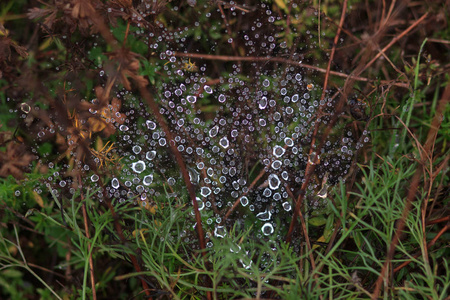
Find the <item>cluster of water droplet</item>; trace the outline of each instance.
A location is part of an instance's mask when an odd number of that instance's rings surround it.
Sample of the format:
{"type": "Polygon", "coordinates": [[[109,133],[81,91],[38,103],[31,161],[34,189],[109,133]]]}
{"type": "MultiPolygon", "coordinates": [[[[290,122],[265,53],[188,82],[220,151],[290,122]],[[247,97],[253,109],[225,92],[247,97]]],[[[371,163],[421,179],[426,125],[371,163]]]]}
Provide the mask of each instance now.
{"type": "MultiPolygon", "coordinates": [[[[191,182],[196,188],[198,205],[207,229],[207,236],[224,237],[232,225],[256,222],[259,229],[257,236],[281,236],[280,230],[290,223],[293,206],[293,197],[297,197],[305,177],[306,164],[316,164],[316,171],[307,190],[311,208],[317,208],[325,202],[329,188],[345,177],[356,149],[363,146],[348,122],[338,122],[332,134],[322,143],[323,132],[334,116],[335,102],[327,92],[325,99],[319,98],[322,92],[312,77],[305,77],[304,70],[293,66],[275,67],[269,62],[227,63],[228,73],[218,78],[209,78],[210,63],[201,59],[195,60],[197,70],[185,68],[192,62],[186,58],[181,58],[175,55],[185,50],[187,32],[182,31],[177,33],[163,33],[150,46],[155,52],[160,53],[160,66],[170,80],[160,86],[156,95],[160,108],[159,112],[165,117],[174,138],[170,140],[151,114],[145,111],[142,104],[134,106],[127,114],[127,122],[120,127],[120,154],[126,167],[119,178],[113,178],[110,184],[109,193],[120,201],[130,199],[144,201],[161,195],[163,183],[171,197],[187,197],[182,177],[168,144],[175,144],[182,156],[189,172],[191,182]],[[262,172],[262,179],[252,182],[262,172]],[[321,149],[315,148],[320,144],[324,145],[321,149]]],[[[257,21],[250,29],[241,35],[250,54],[264,55],[279,47],[279,53],[289,53],[283,43],[277,43],[276,35],[260,35],[261,19],[257,21]]],[[[270,13],[266,18],[274,18],[270,13]]]]}

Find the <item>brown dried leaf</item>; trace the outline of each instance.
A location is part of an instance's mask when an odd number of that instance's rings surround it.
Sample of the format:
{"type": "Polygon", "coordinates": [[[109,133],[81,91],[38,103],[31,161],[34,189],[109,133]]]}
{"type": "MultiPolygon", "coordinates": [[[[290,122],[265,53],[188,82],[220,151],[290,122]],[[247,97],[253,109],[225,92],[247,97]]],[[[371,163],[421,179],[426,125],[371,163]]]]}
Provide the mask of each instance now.
{"type": "Polygon", "coordinates": [[[43,17],[51,14],[54,11],[51,9],[44,9],[35,7],[30,9],[29,10],[27,14],[27,15],[29,19],[35,19],[43,17]]]}
{"type": "Polygon", "coordinates": [[[6,152],[0,152],[0,177],[6,177],[11,175],[17,179],[23,179],[24,177],[23,173],[27,168],[31,162],[35,159],[35,156],[25,151],[25,145],[21,144],[12,141],[7,144],[6,152]]]}
{"type": "Polygon", "coordinates": [[[131,85],[128,79],[128,77],[132,78],[139,85],[147,85],[148,81],[143,76],[138,73],[140,64],[138,59],[139,55],[129,50],[130,49],[121,48],[116,51],[108,54],[111,61],[115,61],[120,65],[117,69],[119,80],[124,86],[127,90],[131,90],[131,85]]]}
{"type": "Polygon", "coordinates": [[[25,47],[17,45],[14,41],[12,44],[12,45],[18,54],[23,58],[29,57],[28,56],[28,52],[27,52],[25,47]]]}

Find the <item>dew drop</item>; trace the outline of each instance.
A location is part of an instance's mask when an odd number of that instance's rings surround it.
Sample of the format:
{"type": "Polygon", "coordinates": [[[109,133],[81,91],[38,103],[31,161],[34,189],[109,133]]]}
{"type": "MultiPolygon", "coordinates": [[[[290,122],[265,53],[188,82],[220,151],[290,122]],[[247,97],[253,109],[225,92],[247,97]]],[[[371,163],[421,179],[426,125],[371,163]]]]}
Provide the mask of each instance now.
{"type": "Polygon", "coordinates": [[[25,103],[21,103],[20,105],[20,109],[23,110],[21,111],[27,114],[31,111],[31,108],[29,104],[28,106],[28,104],[24,102],[25,103]]]}
{"type": "Polygon", "coordinates": [[[142,148],[139,146],[134,146],[132,149],[132,150],[135,154],[139,154],[141,152],[142,148]]]}
{"type": "Polygon", "coordinates": [[[286,201],[286,203],[285,201],[282,205],[284,210],[286,211],[290,211],[291,209],[291,205],[290,203],[286,201]]]}
{"type": "Polygon", "coordinates": [[[204,87],[205,92],[209,94],[212,94],[213,92],[213,90],[210,86],[206,85],[204,87]]]}
{"type": "Polygon", "coordinates": [[[270,211],[268,210],[259,213],[255,216],[262,221],[266,221],[270,220],[272,215],[270,211]]]}
{"type": "Polygon", "coordinates": [[[188,95],[190,96],[186,96],[188,97],[186,98],[189,103],[195,103],[197,99],[197,98],[196,96],[188,95]]]}
{"type": "Polygon", "coordinates": [[[215,125],[214,127],[210,129],[209,134],[210,137],[212,138],[216,136],[218,132],[219,129],[218,125],[215,125]]]}
{"type": "Polygon", "coordinates": [[[156,156],[156,151],[154,150],[150,150],[152,151],[148,151],[146,154],[146,159],[149,160],[153,160],[156,156]]]}
{"type": "Polygon", "coordinates": [[[320,162],[320,156],[315,153],[317,152],[312,152],[308,157],[308,163],[312,165],[314,165],[319,162],[320,162]]]}
{"type": "Polygon", "coordinates": [[[196,197],[197,204],[198,206],[198,210],[200,211],[204,209],[205,205],[205,203],[198,197],[196,197]]]}
{"type": "Polygon", "coordinates": [[[156,123],[150,120],[147,120],[146,123],[147,128],[151,130],[157,129],[156,128],[156,123]]]}
{"type": "Polygon", "coordinates": [[[242,196],[240,200],[240,203],[243,204],[241,205],[245,207],[246,206],[249,204],[249,201],[247,197],[246,196],[242,196]]]}
{"type": "Polygon", "coordinates": [[[211,189],[208,187],[202,187],[200,191],[200,194],[204,197],[206,197],[210,195],[211,193],[211,189]]]}
{"type": "Polygon", "coordinates": [[[282,162],[279,160],[275,160],[272,164],[272,168],[275,170],[277,170],[282,166],[282,162]]]}
{"type": "Polygon", "coordinates": [[[226,100],[226,99],[225,95],[221,94],[220,94],[218,98],[218,100],[220,103],[224,103],[226,100]]]}
{"type": "Polygon", "coordinates": [[[284,139],[285,144],[289,147],[292,147],[294,144],[293,140],[291,138],[287,137],[284,139]]]}
{"type": "Polygon", "coordinates": [[[270,174],[268,178],[268,181],[270,189],[274,190],[278,188],[279,187],[281,182],[279,178],[276,174],[270,174]]]}
{"type": "Polygon", "coordinates": [[[278,145],[276,145],[273,149],[273,155],[278,158],[282,156],[285,152],[286,150],[282,147],[278,145]]]}
{"type": "Polygon", "coordinates": [[[260,109],[264,109],[268,106],[267,105],[268,102],[266,97],[262,97],[259,101],[259,107],[260,109]]]}
{"type": "Polygon", "coordinates": [[[226,235],[227,234],[226,230],[224,226],[217,226],[214,231],[214,235],[215,237],[224,238],[226,235]]]}
{"type": "Polygon", "coordinates": [[[111,184],[114,189],[118,189],[120,184],[119,185],[119,180],[117,178],[113,178],[111,182],[111,184]]]}
{"type": "Polygon", "coordinates": [[[134,172],[138,173],[142,173],[146,168],[146,166],[144,162],[140,160],[139,161],[132,163],[132,165],[131,167],[134,172]]]}
{"type": "Polygon", "coordinates": [[[227,149],[229,146],[229,142],[227,138],[228,137],[223,137],[219,142],[220,145],[225,149],[227,149]]]}
{"type": "Polygon", "coordinates": [[[267,236],[272,234],[274,231],[274,229],[271,223],[266,223],[262,226],[261,230],[263,233],[263,234],[267,236]]]}
{"type": "Polygon", "coordinates": [[[153,176],[151,173],[150,175],[146,175],[143,179],[143,184],[147,186],[149,186],[153,181],[153,176]]]}

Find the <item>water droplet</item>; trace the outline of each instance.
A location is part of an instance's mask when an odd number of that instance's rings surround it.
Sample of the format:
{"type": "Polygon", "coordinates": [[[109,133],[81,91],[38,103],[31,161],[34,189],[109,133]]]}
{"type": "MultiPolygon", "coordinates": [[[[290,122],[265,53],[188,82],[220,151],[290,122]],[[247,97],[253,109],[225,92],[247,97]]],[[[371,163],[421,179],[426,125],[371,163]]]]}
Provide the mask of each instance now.
{"type": "Polygon", "coordinates": [[[171,177],[167,179],[167,182],[169,186],[171,186],[175,185],[176,181],[173,177],[171,177]]]}
{"type": "Polygon", "coordinates": [[[143,184],[147,186],[149,186],[153,181],[153,176],[151,173],[150,175],[146,175],[143,179],[143,184]]]}
{"type": "Polygon", "coordinates": [[[267,221],[270,220],[272,215],[270,211],[268,210],[263,211],[265,212],[261,212],[256,215],[257,218],[263,221],[267,221]]]}
{"type": "Polygon", "coordinates": [[[129,127],[125,125],[120,125],[119,130],[123,132],[130,130],[129,129],[129,127]]]}
{"type": "Polygon", "coordinates": [[[230,248],[230,252],[235,253],[239,253],[241,249],[241,248],[242,247],[237,244],[232,244],[230,248]]]}
{"type": "Polygon", "coordinates": [[[216,237],[223,238],[225,237],[227,233],[225,227],[223,226],[217,226],[214,231],[215,238],[216,237]]]}
{"type": "Polygon", "coordinates": [[[197,204],[198,206],[198,210],[200,211],[204,209],[205,205],[205,203],[198,197],[196,197],[197,204]]]}
{"type": "Polygon", "coordinates": [[[21,103],[20,105],[20,109],[23,110],[21,111],[27,114],[31,111],[31,108],[29,104],[28,106],[28,104],[24,102],[25,103],[21,103]]]}
{"type": "Polygon", "coordinates": [[[139,154],[140,153],[142,148],[139,146],[134,146],[132,149],[132,150],[135,154],[139,154]]]}
{"type": "Polygon", "coordinates": [[[213,92],[213,90],[210,86],[206,85],[204,87],[205,92],[209,94],[212,94],[213,92]]]}
{"type": "Polygon", "coordinates": [[[263,234],[267,236],[267,235],[271,235],[274,231],[274,229],[271,223],[266,223],[262,226],[261,230],[263,233],[263,234]]]}
{"type": "Polygon", "coordinates": [[[273,149],[273,155],[278,158],[282,156],[285,152],[286,150],[282,147],[278,145],[276,145],[273,149]]]}
{"type": "Polygon", "coordinates": [[[21,195],[21,191],[20,190],[16,190],[14,194],[16,195],[14,196],[18,196],[17,197],[21,195]]]}
{"type": "Polygon", "coordinates": [[[114,189],[118,189],[120,185],[119,182],[120,181],[116,178],[113,178],[111,182],[111,184],[114,189]]]}
{"type": "Polygon", "coordinates": [[[272,164],[272,168],[275,170],[277,170],[282,166],[282,162],[279,160],[275,160],[272,164]]]}
{"type": "Polygon", "coordinates": [[[227,149],[229,146],[229,142],[227,138],[228,137],[223,137],[219,142],[220,145],[225,149],[227,149]]]}
{"type": "Polygon", "coordinates": [[[140,160],[139,161],[132,163],[132,165],[131,167],[134,172],[138,173],[142,173],[146,168],[146,166],[144,162],[140,160]]]}
{"type": "Polygon", "coordinates": [[[186,96],[188,97],[186,98],[189,103],[195,103],[197,99],[197,98],[196,96],[188,95],[190,96],[186,96]]]}
{"type": "Polygon", "coordinates": [[[294,144],[293,140],[291,138],[287,137],[284,139],[285,144],[289,147],[292,147],[294,144]]]}
{"type": "Polygon", "coordinates": [[[215,125],[214,127],[210,129],[209,134],[210,137],[212,138],[216,136],[218,132],[219,129],[218,125],[215,125]]]}
{"type": "Polygon", "coordinates": [[[281,182],[279,178],[276,174],[270,174],[268,178],[268,181],[270,189],[274,190],[278,188],[280,186],[281,182]]]}
{"type": "Polygon", "coordinates": [[[262,97],[259,101],[259,107],[260,109],[264,109],[268,106],[267,105],[268,102],[266,97],[262,97]]]}
{"type": "Polygon", "coordinates": [[[99,176],[95,174],[91,176],[91,181],[93,182],[97,182],[99,180],[99,176]]]}
{"type": "Polygon", "coordinates": [[[221,94],[220,94],[218,98],[218,100],[220,103],[224,103],[226,100],[226,99],[225,95],[221,94]]]}
{"type": "Polygon", "coordinates": [[[196,184],[198,184],[200,180],[200,176],[199,171],[198,173],[195,169],[191,168],[188,168],[189,177],[191,182],[191,183],[196,184]]]}
{"type": "Polygon", "coordinates": [[[243,204],[241,205],[245,207],[246,206],[249,204],[249,201],[247,197],[246,196],[242,196],[240,200],[240,203],[243,204]]]}
{"type": "Polygon", "coordinates": [[[211,189],[208,187],[202,187],[200,191],[200,194],[204,197],[206,197],[210,195],[211,193],[211,189]]]}
{"type": "Polygon", "coordinates": [[[269,87],[270,85],[270,81],[268,79],[264,79],[262,84],[263,84],[264,87],[269,87]]]}
{"type": "Polygon", "coordinates": [[[146,123],[147,128],[151,130],[154,130],[156,127],[156,123],[150,120],[147,120],[146,123]]]}
{"type": "Polygon", "coordinates": [[[146,159],[149,160],[153,160],[156,156],[156,151],[154,150],[150,151],[149,150],[146,154],[146,159]]]}
{"type": "Polygon", "coordinates": [[[291,209],[291,205],[290,203],[286,201],[286,203],[285,201],[282,205],[284,210],[286,211],[290,211],[291,209]]]}
{"type": "Polygon", "coordinates": [[[312,152],[308,157],[308,163],[312,165],[316,165],[315,164],[320,162],[320,156],[315,153],[317,152],[312,152]]]}

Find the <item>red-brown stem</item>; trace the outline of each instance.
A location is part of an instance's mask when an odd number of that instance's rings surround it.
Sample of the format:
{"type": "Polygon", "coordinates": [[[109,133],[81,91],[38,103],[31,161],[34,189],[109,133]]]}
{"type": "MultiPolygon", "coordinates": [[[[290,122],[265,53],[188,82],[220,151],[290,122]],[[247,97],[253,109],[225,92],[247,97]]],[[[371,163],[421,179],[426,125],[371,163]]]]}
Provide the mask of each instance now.
{"type": "MultiPolygon", "coordinates": [[[[89,241],[87,242],[89,257],[89,267],[90,279],[92,291],[93,299],[95,300],[97,299],[96,294],[95,283],[94,270],[94,266],[92,257],[91,246],[90,242],[89,241]]],[[[88,216],[87,215],[86,206],[84,200],[85,200],[82,192],[81,192],[82,210],[83,217],[85,230],[85,235],[88,240],[90,239],[88,216]]],[[[78,185],[81,185],[81,176],[79,172],[78,175],[78,185]]]]}
{"type": "Polygon", "coordinates": [[[336,52],[336,46],[339,41],[340,33],[344,23],[347,5],[347,0],[345,0],[343,4],[343,6],[340,21],[337,32],[335,36],[330,56],[325,74],[324,83],[321,98],[322,101],[325,97],[328,81],[331,69],[331,65],[333,61],[335,52],[336,52]]]}
{"type": "MultiPolygon", "coordinates": [[[[311,65],[280,57],[269,57],[267,56],[263,57],[247,56],[243,57],[239,56],[230,56],[218,55],[206,54],[190,53],[174,52],[172,56],[181,57],[196,58],[205,60],[228,61],[239,61],[262,62],[274,62],[283,63],[300,67],[320,72],[321,73],[326,73],[326,69],[311,65]]],[[[371,80],[367,78],[356,75],[351,75],[345,74],[335,71],[330,71],[329,74],[339,77],[346,78],[350,78],[357,81],[368,82],[375,82],[375,80],[371,80]]],[[[388,80],[381,80],[380,83],[383,84],[391,84],[389,85],[405,88],[409,88],[409,84],[407,82],[388,80]]]]}
{"type": "MultiPolygon", "coordinates": [[[[158,123],[162,128],[166,135],[168,142],[171,151],[175,157],[183,177],[185,184],[187,188],[193,205],[196,221],[196,225],[197,231],[199,238],[200,247],[202,250],[206,248],[200,213],[198,208],[198,204],[196,200],[196,196],[194,188],[190,180],[189,174],[183,159],[178,149],[172,134],[166,122],[162,116],[159,111],[158,106],[151,95],[147,89],[147,87],[141,84],[139,86],[139,90],[141,95],[146,101],[148,105],[152,111],[158,123]]],[[[206,254],[203,250],[202,253],[204,255],[206,254]]]]}
{"type": "MultiPolygon", "coordinates": [[[[95,286],[94,267],[91,249],[91,245],[89,241],[88,243],[89,261],[89,265],[90,279],[93,297],[94,300],[96,300],[97,299],[95,286]]],[[[83,201],[82,206],[82,212],[84,221],[85,233],[87,239],[89,240],[90,238],[88,223],[88,218],[85,204],[83,201]]]]}

